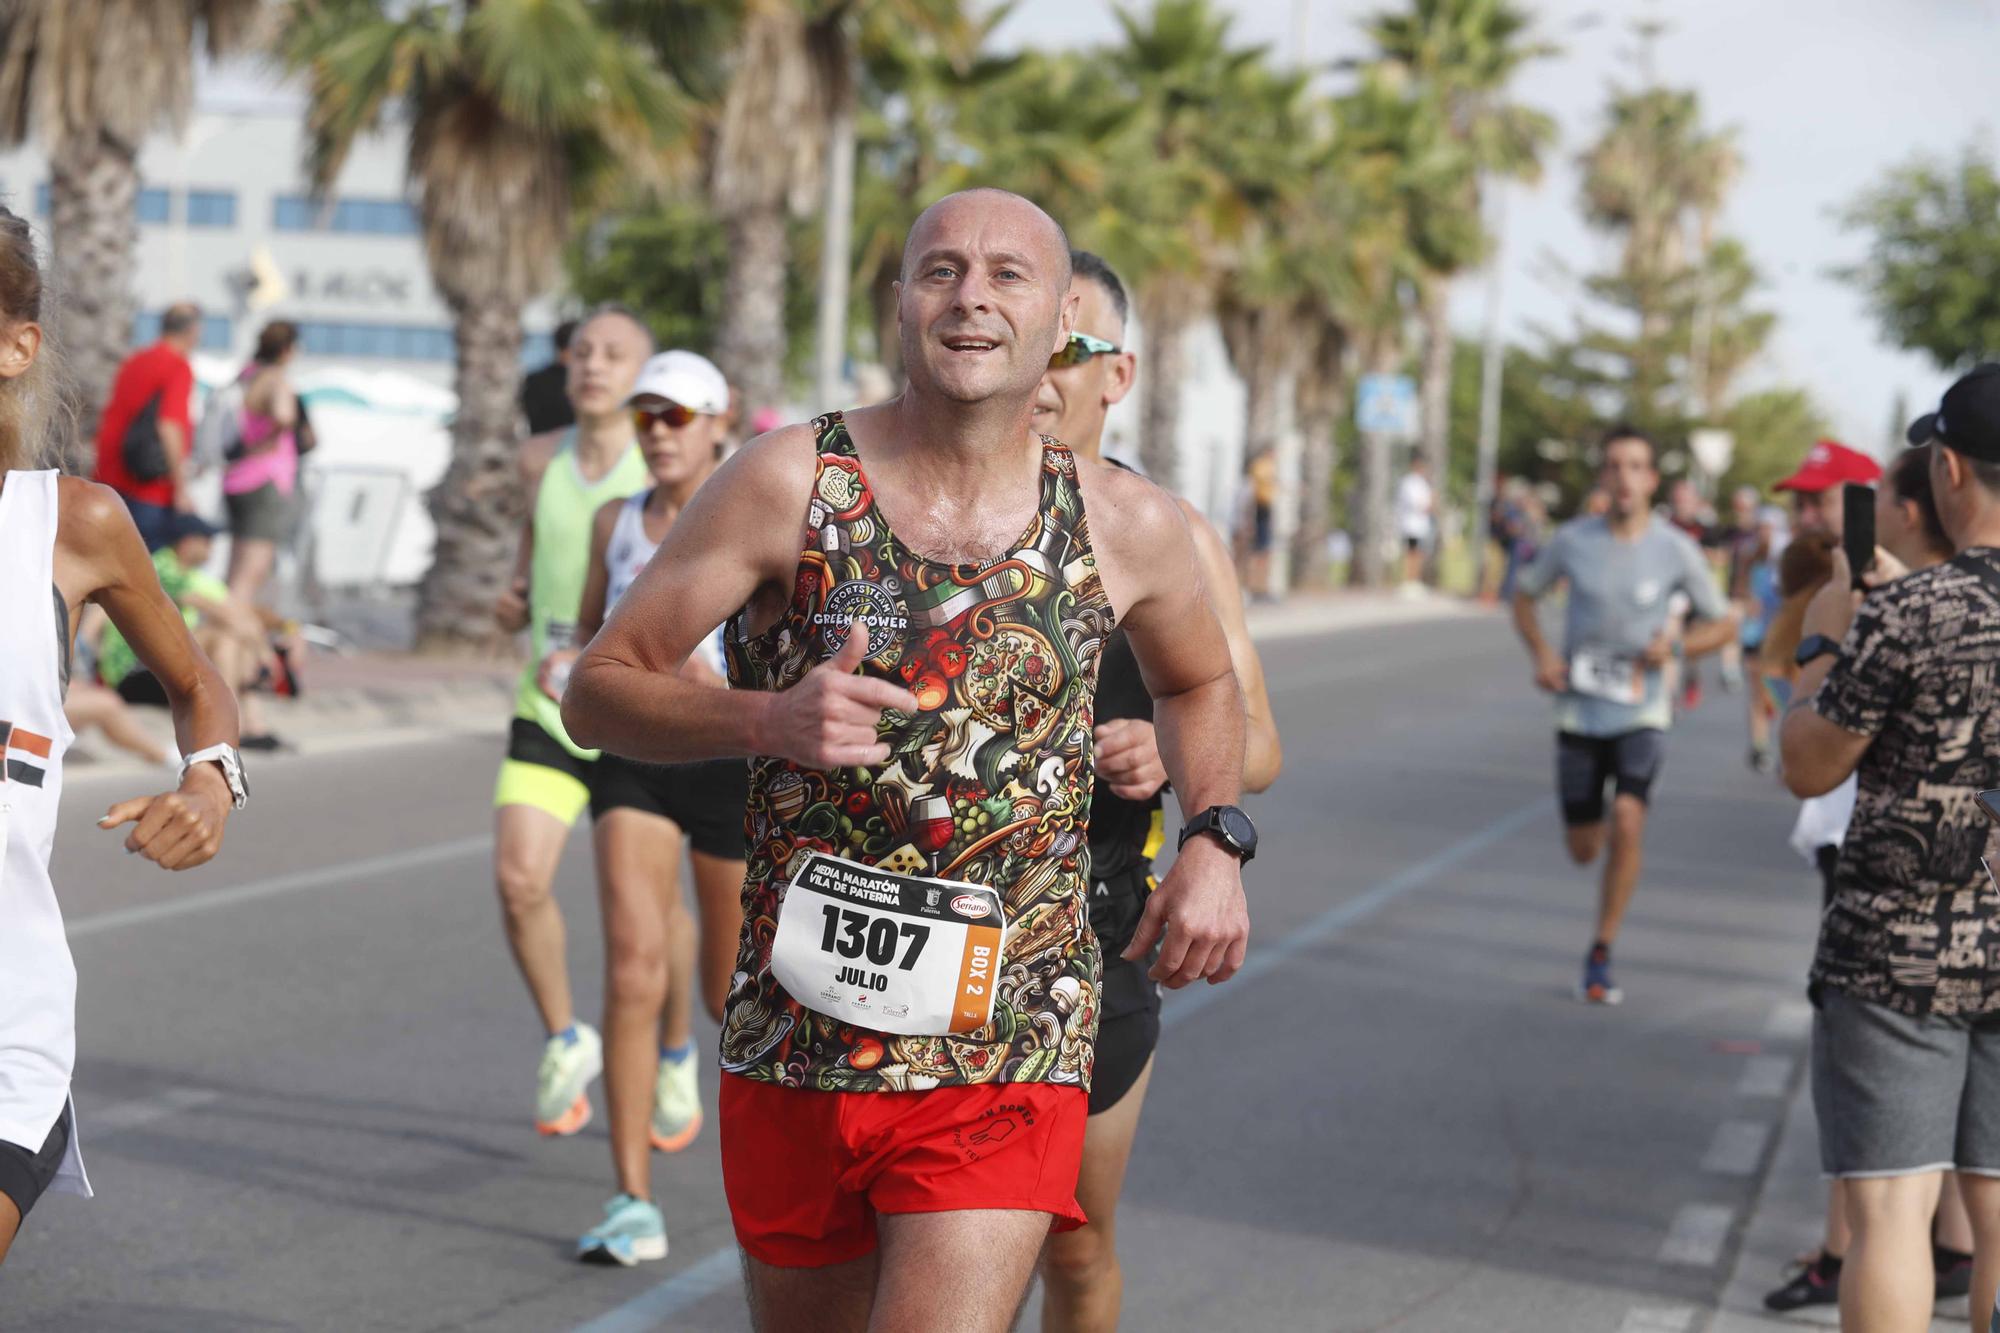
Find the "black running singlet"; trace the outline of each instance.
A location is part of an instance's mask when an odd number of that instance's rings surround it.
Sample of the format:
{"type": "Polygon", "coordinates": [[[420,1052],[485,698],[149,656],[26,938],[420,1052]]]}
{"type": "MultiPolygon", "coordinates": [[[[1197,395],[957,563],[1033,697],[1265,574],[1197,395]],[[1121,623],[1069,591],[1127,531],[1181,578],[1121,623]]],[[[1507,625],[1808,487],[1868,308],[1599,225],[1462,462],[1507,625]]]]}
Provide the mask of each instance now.
{"type": "MultiPolygon", "coordinates": [[[[1162,845],[1164,833],[1163,796],[1158,792],[1139,802],[1115,795],[1101,776],[1094,782],[1089,829],[1092,879],[1111,880],[1148,866],[1162,845]]],[[[1099,668],[1093,713],[1097,725],[1117,719],[1153,720],[1153,701],[1144,684],[1135,657],[1123,629],[1115,629],[1107,638],[1099,668]]]]}

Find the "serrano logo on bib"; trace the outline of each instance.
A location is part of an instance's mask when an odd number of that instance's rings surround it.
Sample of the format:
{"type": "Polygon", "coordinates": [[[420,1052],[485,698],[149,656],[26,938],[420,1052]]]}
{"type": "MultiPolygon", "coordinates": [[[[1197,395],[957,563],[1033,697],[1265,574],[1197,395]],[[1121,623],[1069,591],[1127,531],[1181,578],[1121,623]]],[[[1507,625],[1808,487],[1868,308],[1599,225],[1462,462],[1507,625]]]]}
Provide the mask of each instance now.
{"type": "Polygon", "coordinates": [[[909,630],[908,610],[898,597],[881,584],[865,580],[848,580],[837,585],[829,592],[823,607],[811,617],[829,654],[837,654],[847,638],[851,622],[860,621],[868,630],[869,658],[882,658],[909,630]]]}
{"type": "Polygon", "coordinates": [[[988,913],[987,903],[982,899],[971,894],[962,894],[953,898],[950,905],[952,910],[963,917],[975,920],[985,917],[988,913]]]}

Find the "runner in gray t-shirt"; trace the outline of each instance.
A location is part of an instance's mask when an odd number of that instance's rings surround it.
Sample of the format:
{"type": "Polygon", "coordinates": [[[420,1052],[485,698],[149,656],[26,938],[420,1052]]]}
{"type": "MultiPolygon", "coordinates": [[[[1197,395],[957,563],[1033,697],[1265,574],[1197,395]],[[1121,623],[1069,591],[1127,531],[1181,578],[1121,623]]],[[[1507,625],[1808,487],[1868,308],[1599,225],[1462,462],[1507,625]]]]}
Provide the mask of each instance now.
{"type": "Polygon", "coordinates": [[[1600,485],[1611,501],[1607,514],[1566,523],[1519,576],[1513,603],[1515,624],[1534,661],[1536,685],[1557,695],[1557,778],[1569,852],[1578,865],[1591,864],[1606,848],[1605,787],[1614,785],[1609,850],[1603,872],[1595,939],[1585,961],[1578,997],[1594,1003],[1617,1003],[1622,996],[1610,977],[1610,950],[1638,880],[1649,789],[1659,769],[1672,710],[1663,671],[1678,647],[1688,659],[1716,650],[1734,638],[1737,621],[1699,548],[1684,534],[1654,517],[1650,506],[1659,482],[1654,444],[1640,432],[1619,427],[1604,440],[1600,485]],[[1542,634],[1534,603],[1560,581],[1569,586],[1563,652],[1554,652],[1542,634]],[[1699,622],[1675,643],[1674,594],[1684,594],[1699,622]]]}

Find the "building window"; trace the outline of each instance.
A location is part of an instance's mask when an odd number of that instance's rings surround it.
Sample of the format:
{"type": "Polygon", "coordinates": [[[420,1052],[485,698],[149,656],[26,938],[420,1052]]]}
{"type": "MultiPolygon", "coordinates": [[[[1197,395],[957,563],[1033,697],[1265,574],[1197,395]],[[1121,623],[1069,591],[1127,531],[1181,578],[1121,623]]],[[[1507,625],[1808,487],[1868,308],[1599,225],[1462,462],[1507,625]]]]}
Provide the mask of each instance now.
{"type": "MultiPolygon", "coordinates": [[[[205,314],[201,324],[200,350],[219,353],[225,353],[231,350],[233,339],[233,321],[229,316],[205,314]]],[[[157,340],[160,334],[162,311],[142,311],[134,317],[131,340],[133,346],[146,346],[157,340]]]]}
{"type": "Polygon", "coordinates": [[[208,190],[189,190],[186,202],[186,222],[189,227],[231,228],[235,226],[237,197],[234,191],[208,190]]]}
{"type": "Polygon", "coordinates": [[[324,230],[354,234],[381,235],[416,235],[420,229],[416,212],[406,201],[391,199],[345,198],[334,200],[329,208],[301,195],[279,195],[274,202],[273,227],[286,231],[324,230]]]}
{"type": "MultiPolygon", "coordinates": [[[[165,224],[171,220],[172,193],[167,189],[148,187],[140,190],[135,200],[135,217],[141,224],[165,224]]],[[[38,216],[48,217],[52,210],[52,187],[45,181],[37,185],[35,191],[35,210],[38,216]]]]}
{"type": "Polygon", "coordinates": [[[420,326],[324,321],[300,322],[300,349],[303,354],[316,357],[416,361],[449,361],[455,356],[455,340],[450,329],[437,326],[420,326]]]}

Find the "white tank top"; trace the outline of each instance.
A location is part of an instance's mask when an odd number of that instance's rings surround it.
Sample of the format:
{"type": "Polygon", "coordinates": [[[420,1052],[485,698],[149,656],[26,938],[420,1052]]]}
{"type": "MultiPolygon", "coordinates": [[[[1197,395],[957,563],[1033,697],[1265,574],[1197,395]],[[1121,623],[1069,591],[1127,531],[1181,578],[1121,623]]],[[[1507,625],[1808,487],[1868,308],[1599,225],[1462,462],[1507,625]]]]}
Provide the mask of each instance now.
{"type": "MultiPolygon", "coordinates": [[[[620,510],[606,548],[606,561],[608,577],[606,615],[626,593],[650,560],[659,544],[648,539],[645,527],[644,508],[653,491],[649,489],[629,497],[620,510]]],[[[722,645],[722,634],[720,628],[704,642],[697,653],[715,672],[726,679],[727,671],[722,645]]]]}
{"type": "MultiPolygon", "coordinates": [[[[0,488],[0,683],[0,1139],[35,1152],[42,1148],[69,1098],[75,1048],[75,972],[49,870],[60,799],[63,756],[74,738],[63,714],[62,664],[66,655],[67,623],[59,628],[52,567],[59,512],[57,473],[12,471],[0,488]]],[[[52,1188],[89,1194],[72,1131],[71,1146],[52,1188]]]]}

